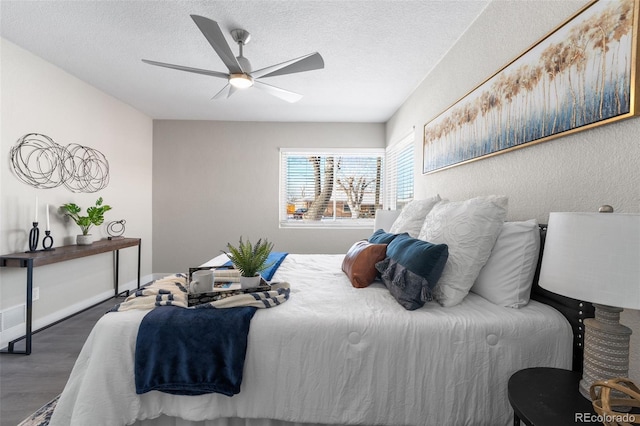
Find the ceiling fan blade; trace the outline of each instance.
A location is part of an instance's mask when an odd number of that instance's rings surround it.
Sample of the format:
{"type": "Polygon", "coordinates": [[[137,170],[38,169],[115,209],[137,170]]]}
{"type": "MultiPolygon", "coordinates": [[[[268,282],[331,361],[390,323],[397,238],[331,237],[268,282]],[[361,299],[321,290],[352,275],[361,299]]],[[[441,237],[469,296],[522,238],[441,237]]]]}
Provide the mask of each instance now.
{"type": "Polygon", "coordinates": [[[210,99],[214,100],[219,99],[224,97],[225,98],[229,97],[228,96],[228,95],[230,84],[227,84],[218,92],[210,99]]]}
{"type": "Polygon", "coordinates": [[[254,80],[254,84],[253,86],[281,99],[291,103],[294,103],[300,100],[303,96],[297,93],[289,91],[270,85],[254,80]]]}
{"type": "Polygon", "coordinates": [[[207,18],[197,15],[191,15],[192,18],[210,44],[214,49],[220,58],[227,67],[231,74],[240,73],[244,73],[238,61],[229,46],[217,22],[207,18]]]}
{"type": "Polygon", "coordinates": [[[211,76],[222,78],[228,78],[229,74],[224,73],[215,71],[201,69],[188,67],[179,65],[177,65],[142,59],[143,62],[152,65],[164,67],[173,69],[195,73],[211,76]]]}
{"type": "Polygon", "coordinates": [[[228,92],[227,98],[231,97],[235,92],[239,90],[239,89],[232,85],[230,85],[229,94],[228,92]]]}
{"type": "Polygon", "coordinates": [[[309,71],[324,68],[324,62],[322,56],[317,52],[301,57],[255,71],[250,74],[254,78],[262,78],[309,71]]]}
{"type": "Polygon", "coordinates": [[[231,85],[227,84],[218,92],[210,99],[215,100],[223,98],[223,97],[227,99],[230,86],[231,85]]]}
{"type": "Polygon", "coordinates": [[[212,100],[215,100],[223,98],[228,98],[232,96],[237,90],[238,89],[233,86],[227,83],[218,93],[212,97],[212,100]]]}

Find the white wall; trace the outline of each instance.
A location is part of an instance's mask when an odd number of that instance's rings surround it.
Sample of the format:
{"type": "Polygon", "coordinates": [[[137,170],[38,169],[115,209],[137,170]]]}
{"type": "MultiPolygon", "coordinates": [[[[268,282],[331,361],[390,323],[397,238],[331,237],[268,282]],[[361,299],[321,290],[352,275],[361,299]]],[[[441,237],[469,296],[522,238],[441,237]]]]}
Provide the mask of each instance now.
{"type": "Polygon", "coordinates": [[[154,248],[153,271],[158,272],[181,272],[198,265],[220,254],[228,242],[236,244],[240,235],[254,242],[259,238],[266,238],[275,244],[275,250],[299,253],[344,253],[356,240],[369,237],[371,229],[346,230],[314,229],[279,229],[278,203],[279,191],[279,148],[290,147],[297,148],[384,147],[384,124],[231,122],[155,120],[154,125],[154,195],[154,248]]]}
{"type": "MultiPolygon", "coordinates": [[[[105,225],[92,228],[92,234],[97,238],[107,238],[106,223],[113,220],[126,219],[126,236],[142,238],[142,276],[149,275],[151,271],[152,237],[151,221],[152,149],[152,119],[4,39],[1,39],[1,87],[0,198],[0,253],[6,254],[28,250],[28,232],[32,223],[35,197],[39,198],[39,220],[42,237],[45,223],[45,204],[51,204],[50,218],[54,247],[74,243],[79,230],[75,223],[64,220],[57,208],[66,202],[74,202],[85,209],[101,196],[113,209],[105,214],[105,225]],[[18,180],[10,166],[10,151],[18,139],[28,133],[42,133],[61,145],[76,143],[96,149],[104,154],[109,162],[110,183],[105,189],[93,194],[73,193],[63,186],[52,189],[36,189],[18,180]]],[[[39,268],[34,270],[34,285],[40,288],[40,299],[33,304],[34,324],[36,328],[62,317],[72,310],[101,301],[113,294],[112,254],[102,254],[39,268]]],[[[18,268],[0,268],[0,310],[25,303],[26,271],[18,268]]],[[[137,253],[135,248],[127,248],[120,251],[120,282],[122,289],[135,283],[137,274],[137,253]]],[[[2,344],[24,332],[24,328],[17,327],[2,333],[2,344]]]]}
{"type": "MultiPolygon", "coordinates": [[[[584,5],[585,1],[493,1],[467,32],[432,71],[387,124],[387,141],[394,141],[415,125],[416,133],[416,193],[423,198],[437,193],[452,200],[459,200],[479,195],[497,193],[510,196],[508,220],[535,218],[542,223],[546,222],[550,211],[596,211],[601,204],[610,204],[619,212],[640,212],[640,144],[637,139],[640,132],[640,117],[611,124],[428,175],[422,175],[422,131],[425,124],[563,22],[584,5]]],[[[621,321],[633,329],[630,377],[640,382],[640,311],[626,310],[621,321]]]]}

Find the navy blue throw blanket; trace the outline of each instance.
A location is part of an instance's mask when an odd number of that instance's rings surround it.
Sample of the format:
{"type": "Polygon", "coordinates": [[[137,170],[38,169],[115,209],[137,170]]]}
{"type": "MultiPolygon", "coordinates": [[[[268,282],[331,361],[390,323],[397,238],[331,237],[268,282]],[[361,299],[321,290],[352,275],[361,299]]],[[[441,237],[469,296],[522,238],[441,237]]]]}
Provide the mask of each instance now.
{"type": "Polygon", "coordinates": [[[137,337],[135,359],[135,377],[136,393],[141,394],[154,390],[177,395],[198,395],[215,392],[230,396],[239,393],[242,380],[250,322],[257,308],[253,307],[241,307],[222,309],[217,309],[209,305],[203,305],[202,309],[189,309],[173,306],[159,306],[149,312],[142,320],[137,337]]]}
{"type": "MultiPolygon", "coordinates": [[[[261,275],[265,281],[270,281],[278,268],[288,254],[287,252],[271,252],[265,262],[269,266],[265,269],[260,272],[261,275]]],[[[233,265],[231,261],[229,261],[222,266],[229,267],[233,265]]]]}

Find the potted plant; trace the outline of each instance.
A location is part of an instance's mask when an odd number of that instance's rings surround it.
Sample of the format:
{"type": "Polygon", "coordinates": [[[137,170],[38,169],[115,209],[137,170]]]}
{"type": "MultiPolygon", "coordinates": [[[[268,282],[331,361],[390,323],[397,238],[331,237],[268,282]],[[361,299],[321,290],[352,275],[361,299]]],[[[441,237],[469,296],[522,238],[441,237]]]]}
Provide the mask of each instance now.
{"type": "Polygon", "coordinates": [[[65,213],[65,215],[69,217],[80,227],[82,234],[77,235],[77,245],[88,245],[92,244],[92,239],[89,233],[90,228],[94,225],[101,225],[104,221],[104,213],[112,208],[108,205],[103,205],[103,200],[101,196],[96,202],[94,206],[87,208],[87,216],[80,216],[81,208],[74,203],[70,203],[64,204],[61,208],[65,213]]]}
{"type": "Polygon", "coordinates": [[[248,239],[245,243],[240,236],[239,244],[236,248],[229,243],[227,244],[228,252],[222,251],[229,257],[235,268],[239,270],[241,276],[240,279],[241,289],[250,288],[259,286],[261,277],[258,273],[272,265],[266,262],[273,248],[273,244],[266,240],[259,239],[254,246],[248,239]]]}

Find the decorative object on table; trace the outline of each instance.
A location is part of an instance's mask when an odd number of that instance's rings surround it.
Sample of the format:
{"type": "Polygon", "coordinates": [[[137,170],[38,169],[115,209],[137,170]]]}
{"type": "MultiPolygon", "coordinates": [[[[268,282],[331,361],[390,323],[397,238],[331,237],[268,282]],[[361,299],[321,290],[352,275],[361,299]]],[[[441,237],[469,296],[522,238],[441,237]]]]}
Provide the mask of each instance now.
{"type": "Polygon", "coordinates": [[[240,279],[241,289],[257,287],[260,283],[260,277],[259,272],[269,267],[267,260],[273,248],[273,244],[266,240],[259,239],[254,247],[248,239],[245,243],[240,236],[239,244],[236,248],[229,243],[227,244],[228,252],[223,251],[229,258],[236,269],[240,271],[241,277],[240,279]]]}
{"type": "Polygon", "coordinates": [[[53,244],[53,238],[51,235],[50,227],[49,204],[47,204],[46,207],[46,223],[45,236],[43,239],[43,250],[47,251],[54,250],[56,250],[52,248],[53,244]]]}
{"type": "Polygon", "coordinates": [[[123,236],[125,229],[126,220],[122,219],[122,220],[110,222],[107,226],[107,232],[109,235],[108,239],[112,240],[113,239],[117,239],[124,238],[123,236]]]}
{"type": "Polygon", "coordinates": [[[70,144],[65,147],[58,144],[46,135],[35,133],[30,133],[19,138],[16,144],[10,151],[10,159],[13,171],[17,178],[23,182],[36,188],[53,188],[63,185],[73,192],[93,193],[105,188],[109,182],[109,164],[105,156],[99,150],[76,144],[70,144]]]}
{"type": "Polygon", "coordinates": [[[614,379],[594,382],[590,389],[590,396],[593,402],[594,411],[600,416],[608,420],[603,422],[605,425],[610,426],[640,424],[640,414],[636,413],[629,413],[631,407],[640,408],[640,389],[636,386],[634,382],[626,378],[616,378],[614,379]],[[615,394],[623,396],[619,397],[615,394]]]}
{"type": "Polygon", "coordinates": [[[29,248],[28,252],[33,252],[37,251],[37,248],[39,240],[38,216],[38,198],[36,195],[35,199],[34,212],[34,218],[32,223],[32,227],[29,233],[29,248]]]}
{"type": "Polygon", "coordinates": [[[68,216],[81,228],[82,234],[77,236],[77,245],[90,245],[93,241],[91,236],[88,232],[93,225],[101,225],[104,221],[104,213],[112,208],[108,205],[103,205],[103,200],[101,196],[96,202],[94,206],[87,208],[87,216],[81,216],[79,214],[82,209],[74,203],[67,203],[60,207],[64,210],[66,216],[68,216]]]}
{"type": "Polygon", "coordinates": [[[37,248],[39,240],[39,233],[38,222],[32,222],[32,227],[29,233],[29,252],[33,252],[37,251],[37,248]]]}
{"type": "Polygon", "coordinates": [[[601,0],[591,2],[537,43],[425,125],[423,136],[423,173],[430,173],[527,146],[637,115],[638,105],[632,94],[637,92],[637,64],[638,0],[601,0]]]}
{"type": "MultiPolygon", "coordinates": [[[[32,223],[32,227],[29,234],[29,252],[36,252],[38,247],[39,239],[40,232],[38,226],[38,196],[35,197],[34,220],[32,223]]],[[[42,241],[43,245],[43,250],[55,250],[52,248],[53,242],[53,238],[51,237],[50,226],[49,207],[49,203],[46,206],[46,223],[45,236],[42,241]]]]}
{"type": "Polygon", "coordinates": [[[45,230],[45,236],[43,239],[43,250],[48,250],[46,251],[52,250],[56,250],[52,248],[53,244],[53,237],[49,234],[51,234],[51,230],[45,230]]]}
{"type": "Polygon", "coordinates": [[[580,388],[581,395],[590,399],[590,386],[596,381],[628,376],[629,348],[631,329],[619,323],[620,312],[625,308],[640,309],[640,268],[638,264],[640,257],[640,214],[590,213],[550,213],[539,281],[540,287],[561,295],[593,303],[595,308],[595,318],[585,319],[584,368],[580,388]]]}

